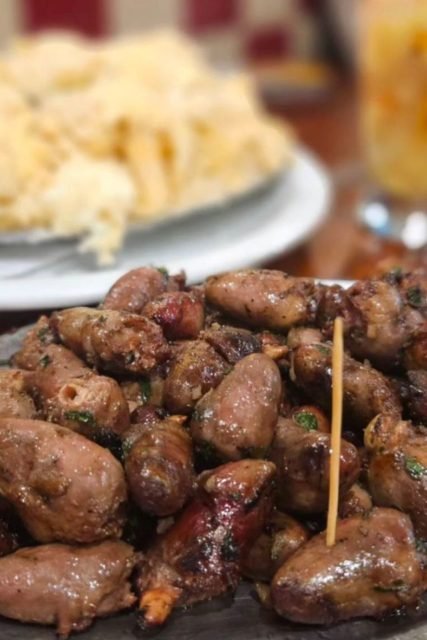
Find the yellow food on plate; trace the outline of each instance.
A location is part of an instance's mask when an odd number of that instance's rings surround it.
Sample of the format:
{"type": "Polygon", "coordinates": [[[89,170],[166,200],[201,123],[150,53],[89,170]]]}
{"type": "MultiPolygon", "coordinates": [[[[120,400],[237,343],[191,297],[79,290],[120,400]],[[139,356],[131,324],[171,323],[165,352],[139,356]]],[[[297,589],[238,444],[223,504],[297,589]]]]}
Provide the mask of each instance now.
{"type": "Polygon", "coordinates": [[[268,116],[258,102],[249,78],[243,74],[224,74],[209,65],[195,45],[182,35],[171,31],[159,31],[148,35],[94,43],[69,34],[46,34],[18,40],[0,59],[0,233],[44,228],[59,236],[82,236],[81,249],[95,252],[100,264],[110,263],[121,246],[129,223],[142,224],[173,216],[180,212],[222,201],[251,189],[276,174],[292,161],[293,139],[291,131],[268,116]]]}

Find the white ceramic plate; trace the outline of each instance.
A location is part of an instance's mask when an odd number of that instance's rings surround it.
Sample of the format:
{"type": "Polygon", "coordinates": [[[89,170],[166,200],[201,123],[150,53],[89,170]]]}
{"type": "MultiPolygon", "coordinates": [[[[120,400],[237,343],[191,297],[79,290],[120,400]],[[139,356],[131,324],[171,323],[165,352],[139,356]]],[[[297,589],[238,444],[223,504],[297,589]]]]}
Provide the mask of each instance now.
{"type": "Polygon", "coordinates": [[[290,249],[314,232],[327,213],[331,197],[331,184],[325,169],[309,152],[299,149],[295,164],[266,189],[225,207],[214,209],[205,215],[179,219],[149,230],[129,234],[114,268],[98,269],[90,255],[77,254],[75,241],[57,241],[40,245],[0,246],[0,310],[51,308],[94,303],[100,300],[114,281],[129,269],[146,264],[161,266],[172,272],[185,269],[190,284],[199,281],[216,272],[258,265],[290,249]]]}

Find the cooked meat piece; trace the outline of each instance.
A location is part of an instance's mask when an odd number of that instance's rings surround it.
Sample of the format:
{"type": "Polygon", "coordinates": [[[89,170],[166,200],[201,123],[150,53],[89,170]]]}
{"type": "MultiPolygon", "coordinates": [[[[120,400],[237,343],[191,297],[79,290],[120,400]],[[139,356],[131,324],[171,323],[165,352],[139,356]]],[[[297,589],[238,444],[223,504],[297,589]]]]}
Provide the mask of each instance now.
{"type": "Polygon", "coordinates": [[[114,437],[122,433],[129,425],[129,412],[127,403],[118,383],[111,378],[98,375],[91,370],[72,352],[64,346],[51,343],[45,344],[40,337],[40,331],[37,327],[28,333],[20,350],[15,354],[14,359],[22,368],[30,370],[26,374],[26,386],[32,395],[43,418],[61,425],[83,434],[87,437],[105,445],[113,444],[114,437]]]}
{"type": "Polygon", "coordinates": [[[152,320],[160,325],[166,338],[170,340],[189,339],[196,339],[204,325],[204,308],[202,299],[194,293],[183,291],[173,291],[161,294],[155,298],[145,306],[143,312],[144,316],[152,320]]]}
{"type": "Polygon", "coordinates": [[[300,405],[302,406],[293,407],[290,412],[290,418],[298,425],[308,431],[315,431],[323,433],[330,433],[331,429],[330,421],[322,410],[312,405],[300,405]]]}
{"type": "Polygon", "coordinates": [[[313,321],[316,313],[319,287],[315,284],[314,280],[301,278],[294,278],[280,271],[257,269],[232,272],[209,278],[206,282],[205,289],[207,301],[218,308],[224,313],[255,327],[284,331],[295,325],[308,324],[313,321]]]}
{"type": "Polygon", "coordinates": [[[322,331],[328,337],[332,335],[334,321],[337,316],[343,317],[345,330],[352,328],[361,329],[361,320],[358,311],[353,305],[347,290],[339,285],[333,285],[331,286],[321,286],[319,294],[319,300],[316,318],[316,324],[322,331]]]}
{"type": "Polygon", "coordinates": [[[356,483],[349,490],[340,500],[339,507],[339,518],[347,518],[356,515],[361,515],[369,513],[372,509],[373,505],[371,496],[362,486],[356,483]]]}
{"type": "Polygon", "coordinates": [[[407,372],[407,380],[401,386],[401,396],[408,411],[412,419],[416,422],[424,424],[427,424],[427,370],[416,370],[407,372]]]}
{"type": "Polygon", "coordinates": [[[244,357],[253,353],[261,351],[261,341],[255,334],[245,329],[224,325],[220,325],[216,322],[203,332],[202,337],[207,342],[230,364],[235,364],[244,357]]]}
{"type": "Polygon", "coordinates": [[[422,324],[412,333],[405,347],[403,355],[403,365],[408,370],[427,370],[427,324],[422,324]]]}
{"type": "Polygon", "coordinates": [[[152,627],[162,624],[175,606],[185,606],[218,596],[237,586],[240,576],[240,563],[248,548],[259,535],[271,508],[271,494],[275,469],[273,464],[265,461],[245,460],[227,464],[201,475],[198,494],[189,504],[175,522],[147,553],[141,565],[138,580],[138,587],[141,594],[140,607],[143,613],[145,626],[152,627]]]}
{"type": "Polygon", "coordinates": [[[390,416],[381,416],[374,419],[365,432],[365,444],[370,454],[370,460],[368,473],[369,487],[375,505],[395,507],[407,513],[411,517],[417,536],[427,540],[427,429],[420,427],[412,427],[411,423],[400,421],[390,416]]]}
{"type": "Polygon", "coordinates": [[[245,457],[263,457],[272,440],[282,394],[282,385],[279,370],[273,360],[263,354],[252,354],[239,361],[232,370],[215,389],[210,390],[197,404],[192,416],[191,431],[195,444],[204,447],[208,446],[221,460],[234,460],[245,457]]]}
{"type": "Polygon", "coordinates": [[[345,345],[355,357],[361,360],[367,359],[375,366],[382,370],[392,370],[401,365],[402,353],[406,343],[415,330],[423,321],[423,315],[409,303],[407,295],[399,284],[385,280],[358,281],[347,290],[337,287],[323,288],[318,311],[317,322],[327,337],[332,336],[334,318],[340,314],[344,319],[345,335],[345,345]]]}
{"type": "MultiPolygon", "coordinates": [[[[317,322],[327,337],[331,337],[334,319],[338,314],[344,318],[346,346],[357,359],[369,359],[373,365],[382,370],[392,370],[401,365],[402,355],[408,341],[427,319],[427,284],[425,276],[411,275],[357,282],[347,290],[337,287],[323,288],[318,310],[317,322]]],[[[419,368],[410,364],[407,368],[419,368]]]]}
{"type": "Polygon", "coordinates": [[[155,323],[145,317],[130,313],[110,310],[103,310],[80,307],[54,313],[51,318],[51,325],[57,333],[61,341],[76,354],[84,359],[91,365],[106,371],[118,373],[146,374],[158,364],[164,361],[168,355],[168,347],[160,327],[155,323]]]}
{"type": "MultiPolygon", "coordinates": [[[[390,382],[383,374],[366,364],[362,364],[346,355],[344,359],[343,381],[344,393],[344,426],[354,428],[359,433],[374,416],[382,412],[387,413],[401,414],[401,406],[397,391],[393,387],[390,382]]],[[[330,344],[321,344],[300,345],[293,353],[291,374],[296,384],[306,395],[310,399],[328,412],[331,406],[332,366],[332,350],[330,344]]]]}
{"type": "Polygon", "coordinates": [[[294,327],[289,330],[287,337],[287,345],[289,349],[296,349],[298,346],[306,344],[319,343],[322,341],[322,334],[320,330],[315,328],[309,327],[294,327]]]}
{"type": "Polygon", "coordinates": [[[241,570],[243,575],[257,581],[270,581],[277,570],[295,551],[307,541],[309,537],[308,530],[299,522],[287,514],[274,510],[267,521],[263,532],[256,540],[243,560],[241,570]]]}
{"type": "Polygon", "coordinates": [[[392,509],[382,509],[374,508],[368,516],[357,515],[338,522],[336,544],[331,547],[326,547],[325,532],[315,536],[286,561],[273,578],[271,590],[272,603],[277,613],[291,621],[307,624],[330,624],[363,616],[379,618],[405,605],[416,604],[423,590],[422,570],[415,548],[415,541],[411,522],[408,516],[392,509]]]}
{"type": "Polygon", "coordinates": [[[39,542],[57,541],[87,543],[114,536],[120,536],[124,519],[124,506],[126,499],[126,485],[122,467],[109,451],[68,429],[46,422],[3,417],[0,421],[0,494],[13,505],[30,533],[39,542]]]}
{"type": "Polygon", "coordinates": [[[30,548],[23,548],[8,556],[0,559],[0,615],[23,622],[52,625],[56,625],[58,635],[62,638],[67,638],[72,631],[81,631],[89,626],[96,617],[103,617],[131,607],[136,599],[131,590],[130,575],[138,558],[130,546],[120,541],[106,541],[99,544],[82,547],[76,547],[60,544],[51,544],[30,548]]]}
{"type": "Polygon", "coordinates": [[[130,440],[124,440],[124,448],[130,445],[129,450],[125,458],[125,470],[130,494],[137,505],[146,513],[160,517],[170,515],[178,511],[186,503],[192,492],[194,476],[192,453],[192,443],[189,433],[182,425],[182,420],[173,416],[164,420],[159,419],[153,424],[134,425],[131,429],[132,433],[130,440]],[[133,436],[140,426],[140,433],[135,437],[133,436]]]}
{"type": "Polygon", "coordinates": [[[112,286],[106,296],[101,308],[123,311],[128,311],[134,313],[141,313],[147,303],[166,291],[176,291],[182,288],[185,283],[185,277],[183,273],[175,276],[169,276],[165,270],[152,267],[143,267],[129,271],[117,280],[112,286]]]}
{"type": "MultiPolygon", "coordinates": [[[[289,419],[279,417],[271,452],[271,458],[277,467],[277,503],[280,509],[309,514],[324,512],[327,508],[328,502],[330,455],[331,442],[329,434],[306,430],[289,419]]],[[[341,440],[340,472],[340,494],[343,495],[357,479],[360,471],[360,461],[357,449],[347,441],[341,440]]]]}
{"type": "Polygon", "coordinates": [[[0,417],[8,417],[27,418],[32,419],[37,417],[37,411],[31,396],[29,395],[25,372],[16,369],[0,370],[0,417]]]}
{"type": "Polygon", "coordinates": [[[172,413],[183,414],[191,413],[198,400],[209,390],[216,387],[221,381],[230,367],[220,355],[206,342],[202,340],[184,342],[176,351],[165,381],[164,392],[164,402],[166,409],[172,413]]]}
{"type": "Polygon", "coordinates": [[[348,291],[348,295],[359,316],[362,330],[350,331],[346,339],[346,344],[354,356],[361,359],[368,358],[373,365],[386,370],[391,369],[399,364],[401,352],[411,326],[407,321],[403,300],[397,288],[389,283],[380,281],[361,281],[353,285],[348,291]]]}

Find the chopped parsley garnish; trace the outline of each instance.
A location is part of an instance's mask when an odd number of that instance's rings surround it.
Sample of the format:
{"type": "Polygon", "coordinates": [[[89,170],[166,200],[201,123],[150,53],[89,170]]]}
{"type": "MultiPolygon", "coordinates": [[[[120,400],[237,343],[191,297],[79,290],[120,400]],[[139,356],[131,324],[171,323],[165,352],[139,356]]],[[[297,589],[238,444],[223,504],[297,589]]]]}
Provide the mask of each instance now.
{"type": "Polygon", "coordinates": [[[129,365],[135,362],[136,357],[134,352],[130,351],[132,352],[128,352],[125,356],[125,364],[128,365],[129,365]]]}
{"type": "Polygon", "coordinates": [[[376,585],[373,587],[375,591],[382,593],[394,592],[398,592],[406,589],[407,588],[403,580],[397,580],[392,583],[391,584],[386,586],[382,585],[376,585]]]}
{"type": "Polygon", "coordinates": [[[416,538],[415,544],[417,552],[427,555],[427,540],[418,538],[416,538]]]}
{"type": "Polygon", "coordinates": [[[140,395],[141,399],[144,404],[148,402],[151,396],[151,384],[149,380],[147,379],[143,379],[139,381],[139,383],[140,395]]]}
{"type": "Polygon", "coordinates": [[[51,362],[51,358],[47,354],[40,358],[39,362],[42,368],[46,368],[51,362]]]}
{"type": "Polygon", "coordinates": [[[222,543],[221,548],[221,554],[222,558],[226,561],[233,561],[237,559],[239,552],[239,548],[235,540],[232,532],[228,531],[225,536],[222,543]]]}
{"type": "Polygon", "coordinates": [[[37,336],[40,340],[42,344],[45,344],[49,333],[49,327],[43,327],[37,332],[37,336]]]}
{"type": "Polygon", "coordinates": [[[422,306],[424,301],[422,292],[419,286],[415,286],[410,288],[409,288],[407,292],[407,299],[410,305],[414,307],[418,307],[422,306]]]}
{"type": "Polygon", "coordinates": [[[157,267],[157,269],[163,276],[168,277],[169,277],[169,273],[167,269],[164,267],[157,267]]]}
{"type": "Polygon", "coordinates": [[[427,468],[414,458],[405,458],[404,463],[405,470],[412,479],[418,480],[425,474],[427,473],[427,468]]]}
{"type": "Polygon", "coordinates": [[[330,355],[331,351],[330,347],[323,344],[316,344],[316,347],[320,354],[321,353],[323,355],[330,355]]]}
{"type": "Polygon", "coordinates": [[[89,411],[83,411],[71,410],[64,413],[67,419],[85,424],[89,426],[95,426],[96,422],[93,414],[89,411]]]}
{"type": "Polygon", "coordinates": [[[302,411],[294,414],[294,421],[298,423],[301,426],[307,431],[314,431],[318,430],[318,422],[316,417],[313,413],[306,411],[302,411]]]}

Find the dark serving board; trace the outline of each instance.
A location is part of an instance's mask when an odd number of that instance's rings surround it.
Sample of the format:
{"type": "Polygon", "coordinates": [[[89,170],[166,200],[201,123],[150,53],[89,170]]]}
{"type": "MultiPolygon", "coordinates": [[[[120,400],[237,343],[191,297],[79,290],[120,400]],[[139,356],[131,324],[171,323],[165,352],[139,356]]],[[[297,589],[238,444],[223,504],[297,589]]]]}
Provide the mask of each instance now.
{"type": "MultiPolygon", "coordinates": [[[[383,621],[359,620],[326,627],[314,627],[291,624],[280,618],[273,612],[265,609],[257,602],[253,586],[247,583],[242,583],[234,597],[229,596],[198,605],[186,611],[176,611],[166,626],[154,634],[144,631],[138,627],[136,614],[132,612],[97,621],[90,629],[76,636],[76,640],[140,640],[155,637],[159,640],[427,640],[427,597],[419,608],[404,615],[395,615],[383,621]]],[[[54,640],[54,632],[52,628],[26,625],[0,618],[0,640],[54,640]]],[[[0,366],[16,351],[27,329],[0,337],[0,366]]]]}

